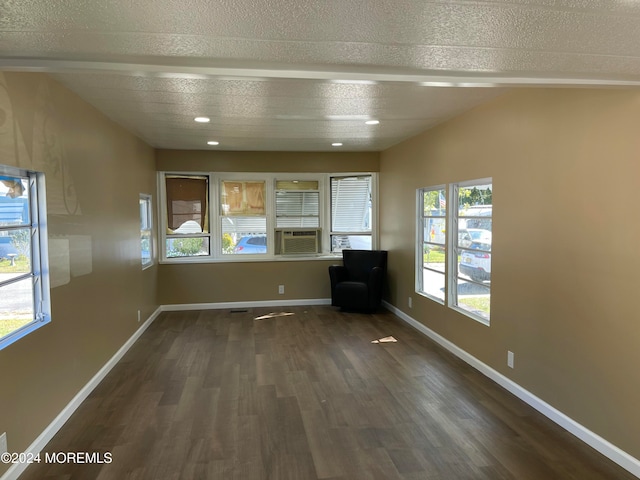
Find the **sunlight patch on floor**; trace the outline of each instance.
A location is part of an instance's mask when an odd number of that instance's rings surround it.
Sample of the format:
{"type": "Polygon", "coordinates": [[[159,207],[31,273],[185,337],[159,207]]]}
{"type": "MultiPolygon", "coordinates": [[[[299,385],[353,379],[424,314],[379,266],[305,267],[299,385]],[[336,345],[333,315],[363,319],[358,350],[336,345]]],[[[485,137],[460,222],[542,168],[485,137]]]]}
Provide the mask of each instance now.
{"type": "Polygon", "coordinates": [[[254,318],[254,320],[260,320],[274,318],[276,317],[291,316],[296,314],[292,312],[281,312],[277,313],[273,312],[268,314],[260,316],[254,318]]]}
{"type": "Polygon", "coordinates": [[[387,343],[395,343],[398,341],[392,336],[388,336],[377,340],[374,340],[370,343],[374,344],[387,343]]]}

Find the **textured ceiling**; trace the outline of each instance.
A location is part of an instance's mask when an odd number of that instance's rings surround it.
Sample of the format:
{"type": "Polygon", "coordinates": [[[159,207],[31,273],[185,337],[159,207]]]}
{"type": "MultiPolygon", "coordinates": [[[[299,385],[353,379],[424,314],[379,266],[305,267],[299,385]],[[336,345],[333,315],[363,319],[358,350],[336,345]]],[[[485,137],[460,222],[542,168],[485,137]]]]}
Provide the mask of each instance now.
{"type": "Polygon", "coordinates": [[[189,149],[330,151],[332,142],[342,142],[344,151],[375,151],[384,149],[513,88],[534,85],[638,88],[640,84],[640,2],[629,0],[515,0],[511,1],[341,0],[155,0],[83,0],[28,1],[0,0],[0,70],[48,72],[114,120],[155,147],[189,149]],[[201,114],[212,118],[209,124],[196,124],[193,119],[201,114]],[[380,125],[364,125],[367,119],[379,119],[380,125]],[[219,146],[207,147],[208,139],[220,142],[219,146]]]}

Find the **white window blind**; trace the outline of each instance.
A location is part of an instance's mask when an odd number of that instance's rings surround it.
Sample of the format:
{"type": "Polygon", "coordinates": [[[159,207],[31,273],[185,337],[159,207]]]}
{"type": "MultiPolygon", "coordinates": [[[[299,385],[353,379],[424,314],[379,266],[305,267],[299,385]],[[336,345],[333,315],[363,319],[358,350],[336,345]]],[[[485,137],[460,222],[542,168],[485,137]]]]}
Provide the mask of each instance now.
{"type": "Polygon", "coordinates": [[[312,227],[319,227],[320,196],[318,191],[278,191],[276,194],[276,228],[312,227]]]}
{"type": "Polygon", "coordinates": [[[344,232],[371,232],[371,176],[354,176],[350,177],[331,177],[331,211],[332,223],[331,228],[333,233],[344,232]]]}
{"type": "Polygon", "coordinates": [[[266,217],[222,217],[222,233],[251,236],[249,235],[266,234],[266,217]]]}
{"type": "Polygon", "coordinates": [[[335,253],[345,249],[363,249],[370,250],[372,246],[371,208],[372,204],[371,197],[372,179],[371,175],[357,176],[331,177],[331,251],[335,253]]]}

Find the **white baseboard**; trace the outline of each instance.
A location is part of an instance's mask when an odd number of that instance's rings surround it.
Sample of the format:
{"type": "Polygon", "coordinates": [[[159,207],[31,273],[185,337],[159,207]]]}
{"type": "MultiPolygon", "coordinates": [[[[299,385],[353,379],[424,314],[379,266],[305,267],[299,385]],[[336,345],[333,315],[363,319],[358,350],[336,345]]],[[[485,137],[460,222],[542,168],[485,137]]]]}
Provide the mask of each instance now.
{"type": "MultiPolygon", "coordinates": [[[[148,327],[157,317],[162,312],[161,308],[157,308],[154,312],[127,341],[90,380],[63,409],[58,415],[25,451],[25,453],[35,455],[41,452],[47,444],[54,436],[88,396],[105,377],[125,354],[148,327]]],[[[28,467],[28,463],[15,463],[0,478],[0,480],[16,480],[28,467]]]]}
{"type": "Polygon", "coordinates": [[[162,311],[174,311],[197,310],[224,309],[252,308],[257,307],[270,307],[293,306],[329,305],[332,299],[312,299],[284,300],[253,301],[249,302],[230,302],[208,303],[182,304],[175,304],[163,305],[160,307],[162,311]]]}
{"type": "Polygon", "coordinates": [[[387,302],[383,302],[384,307],[444,348],[464,361],[535,409],[554,422],[611,460],[632,474],[640,478],[640,461],[577,422],[492,368],[482,362],[402,311],[387,302]]]}

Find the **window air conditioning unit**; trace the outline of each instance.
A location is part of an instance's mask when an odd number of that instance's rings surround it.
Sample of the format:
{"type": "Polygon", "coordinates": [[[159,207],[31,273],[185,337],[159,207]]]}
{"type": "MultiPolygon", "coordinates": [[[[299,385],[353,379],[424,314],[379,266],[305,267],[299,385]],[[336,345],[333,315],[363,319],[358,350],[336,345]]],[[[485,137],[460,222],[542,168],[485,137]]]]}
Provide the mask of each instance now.
{"type": "Polygon", "coordinates": [[[276,230],[276,253],[285,255],[294,254],[313,254],[320,253],[321,249],[321,229],[283,229],[281,230],[276,230]]]}

